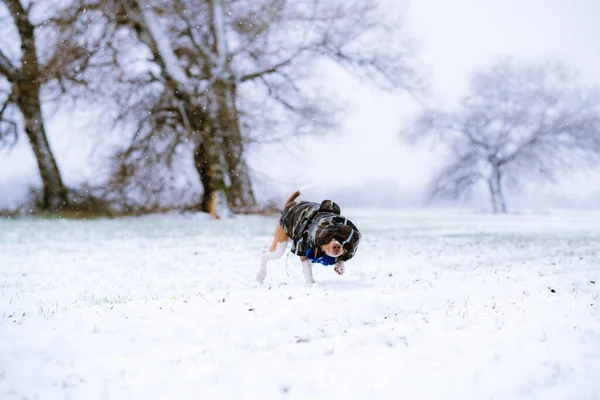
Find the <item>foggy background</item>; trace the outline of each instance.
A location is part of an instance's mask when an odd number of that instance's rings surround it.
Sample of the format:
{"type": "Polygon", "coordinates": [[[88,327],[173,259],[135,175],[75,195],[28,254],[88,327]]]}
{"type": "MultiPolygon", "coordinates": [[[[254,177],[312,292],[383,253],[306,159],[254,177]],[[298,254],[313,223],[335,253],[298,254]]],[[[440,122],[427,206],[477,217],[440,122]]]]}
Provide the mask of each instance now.
{"type": "MultiPolygon", "coordinates": [[[[308,197],[333,196],[341,205],[363,207],[419,207],[425,205],[427,184],[443,161],[443,154],[423,146],[411,146],[400,139],[399,132],[421,109],[419,102],[408,94],[386,93],[337,69],[324,71],[324,85],[349,106],[343,115],[340,132],[324,137],[291,138],[283,144],[266,144],[249,148],[247,155],[255,181],[258,202],[279,201],[296,188],[311,184],[318,185],[308,197]]],[[[473,71],[488,66],[500,56],[510,56],[519,60],[559,59],[580,71],[584,82],[600,85],[600,49],[597,43],[600,32],[596,17],[600,14],[600,3],[592,0],[562,1],[527,0],[523,1],[462,0],[458,1],[424,0],[406,2],[390,0],[389,7],[401,7],[407,27],[406,31],[415,38],[418,57],[429,87],[428,102],[443,106],[451,106],[464,94],[473,71]]],[[[75,186],[83,182],[92,182],[102,170],[99,166],[110,150],[104,142],[118,139],[119,132],[111,132],[109,126],[97,126],[97,112],[88,105],[59,113],[47,119],[47,133],[66,184],[75,186]]],[[[562,176],[554,183],[530,183],[519,193],[507,193],[511,209],[556,207],[565,208],[594,208],[600,201],[600,179],[596,170],[562,176]]],[[[41,185],[33,154],[22,135],[13,151],[0,150],[0,207],[13,206],[25,198],[29,187],[41,185]]],[[[481,192],[470,200],[451,204],[457,206],[471,206],[488,209],[487,193],[481,192]]]]}

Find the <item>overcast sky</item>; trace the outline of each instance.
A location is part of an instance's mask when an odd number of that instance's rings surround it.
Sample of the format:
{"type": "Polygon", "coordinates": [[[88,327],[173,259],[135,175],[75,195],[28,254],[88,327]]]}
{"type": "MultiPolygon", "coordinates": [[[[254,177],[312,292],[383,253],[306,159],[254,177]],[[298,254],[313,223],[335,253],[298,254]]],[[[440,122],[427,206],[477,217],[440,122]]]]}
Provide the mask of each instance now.
{"type": "MultiPolygon", "coordinates": [[[[600,85],[600,25],[596,22],[600,12],[600,0],[414,0],[410,2],[389,0],[392,5],[405,8],[408,31],[417,39],[421,62],[430,82],[432,100],[439,105],[451,105],[463,94],[472,71],[487,66],[500,56],[513,56],[518,59],[533,60],[550,57],[565,61],[582,72],[583,80],[600,85]]],[[[435,169],[443,161],[428,149],[410,147],[399,140],[398,131],[420,108],[409,96],[383,93],[342,75],[335,80],[341,96],[350,106],[341,134],[323,139],[306,139],[311,151],[300,151],[296,145],[292,154],[270,146],[254,152],[251,163],[263,181],[258,190],[262,199],[278,196],[296,186],[315,183],[333,192],[346,187],[364,188],[376,195],[377,190],[389,194],[391,184],[406,195],[406,206],[416,205],[435,169]]],[[[535,188],[536,195],[509,196],[509,202],[525,206],[594,206],[600,192],[600,180],[590,173],[567,177],[555,186],[545,185],[535,188]]],[[[88,155],[88,138],[79,131],[88,123],[83,120],[71,120],[62,128],[50,125],[50,140],[63,171],[66,183],[77,183],[93,172],[80,166],[88,155]],[[76,132],[71,136],[63,133],[76,132]]],[[[27,146],[21,146],[10,154],[0,149],[0,205],[9,204],[24,193],[26,187],[39,181],[33,158],[27,146]]]]}

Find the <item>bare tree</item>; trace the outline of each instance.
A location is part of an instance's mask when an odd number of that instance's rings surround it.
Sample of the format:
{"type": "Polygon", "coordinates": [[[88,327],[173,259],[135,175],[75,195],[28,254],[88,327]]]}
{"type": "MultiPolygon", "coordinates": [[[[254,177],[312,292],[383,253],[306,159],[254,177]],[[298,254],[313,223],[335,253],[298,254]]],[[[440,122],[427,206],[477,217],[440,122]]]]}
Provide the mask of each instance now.
{"type": "Polygon", "coordinates": [[[401,34],[399,23],[382,17],[386,12],[371,1],[315,1],[310,3],[279,0],[220,0],[155,2],[150,0],[105,0],[114,3],[114,21],[126,23],[150,52],[155,68],[144,69],[134,81],[138,83],[137,92],[152,92],[150,97],[138,97],[123,110],[136,110],[148,106],[146,113],[126,112],[129,122],[138,115],[136,134],[129,145],[119,153],[119,159],[129,167],[117,171],[126,177],[140,161],[160,162],[175,159],[175,153],[184,149],[191,152],[204,190],[201,209],[218,215],[214,207],[218,193],[222,193],[231,209],[238,210],[252,207],[256,204],[245,154],[247,146],[260,141],[278,139],[301,133],[325,133],[335,125],[335,101],[322,95],[319,90],[319,69],[337,65],[362,78],[369,79],[385,89],[401,88],[416,92],[421,86],[413,65],[413,51],[411,45],[401,34]],[[154,157],[147,152],[157,149],[158,142],[162,156],[154,157]]]}
{"type": "Polygon", "coordinates": [[[14,145],[23,127],[35,156],[43,183],[41,203],[42,209],[53,210],[80,206],[82,193],[66,188],[47,138],[45,121],[51,113],[49,105],[60,107],[68,97],[76,97],[77,88],[88,85],[85,74],[89,68],[112,65],[110,45],[105,38],[113,36],[106,30],[107,25],[97,21],[97,11],[98,3],[91,0],[65,0],[59,4],[42,1],[24,2],[20,0],[2,0],[8,13],[0,18],[13,24],[3,25],[12,29],[2,34],[4,39],[0,47],[0,76],[5,78],[7,85],[0,85],[0,93],[5,96],[0,107],[0,143],[14,145]],[[96,16],[92,15],[95,6],[96,16]],[[12,37],[19,40],[11,41],[12,37]]]}
{"type": "Polygon", "coordinates": [[[448,163],[437,175],[432,185],[431,195],[457,197],[469,194],[479,183],[484,183],[487,187],[494,212],[506,212],[505,186],[516,187],[528,179],[537,178],[552,180],[567,169],[587,166],[600,161],[600,92],[595,88],[587,88],[578,83],[576,74],[565,65],[557,62],[534,65],[519,64],[510,60],[501,60],[487,70],[475,74],[471,81],[470,90],[456,110],[450,112],[439,109],[425,110],[408,130],[407,136],[411,141],[430,140],[448,148],[451,157],[448,163]]]}
{"type": "Polygon", "coordinates": [[[20,0],[2,0],[8,10],[18,33],[20,42],[21,54],[18,60],[11,60],[4,50],[0,48],[0,73],[9,83],[10,89],[0,108],[0,139],[11,136],[16,139],[20,123],[15,113],[11,113],[10,106],[15,105],[18,109],[23,119],[24,129],[38,164],[43,186],[42,208],[50,210],[58,210],[68,205],[67,192],[64,185],[55,159],[47,139],[40,99],[41,86],[45,78],[39,62],[35,35],[36,27],[30,19],[30,9],[24,7],[20,0]]]}
{"type": "Polygon", "coordinates": [[[174,46],[173,34],[168,30],[168,26],[160,17],[163,11],[142,0],[104,0],[105,14],[117,28],[127,27],[145,49],[130,43],[130,47],[120,49],[122,54],[127,54],[126,61],[136,63],[139,67],[133,72],[119,57],[115,59],[116,74],[114,83],[121,89],[113,90],[112,96],[116,97],[120,111],[115,120],[122,126],[134,125],[134,133],[130,142],[116,153],[109,191],[122,197],[141,199],[144,204],[131,205],[139,209],[158,208],[159,204],[148,204],[149,200],[156,200],[166,187],[164,170],[172,168],[184,150],[193,154],[193,162],[204,190],[204,195],[198,206],[202,210],[218,218],[217,200],[219,192],[223,190],[223,166],[217,136],[210,121],[205,98],[200,87],[180,61],[181,53],[174,46]],[[137,58],[132,54],[142,54],[142,58],[137,58]],[[144,58],[149,56],[150,62],[144,58]]]}

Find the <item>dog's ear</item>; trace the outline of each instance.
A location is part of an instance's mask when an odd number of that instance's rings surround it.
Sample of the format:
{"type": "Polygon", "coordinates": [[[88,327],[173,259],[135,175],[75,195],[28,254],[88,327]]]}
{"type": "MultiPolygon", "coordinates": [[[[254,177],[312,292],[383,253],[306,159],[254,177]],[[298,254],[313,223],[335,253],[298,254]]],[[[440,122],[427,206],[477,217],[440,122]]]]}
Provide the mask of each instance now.
{"type": "Polygon", "coordinates": [[[334,202],[330,200],[324,200],[321,204],[319,210],[319,211],[326,212],[330,212],[335,214],[340,215],[341,211],[339,206],[334,202]]]}
{"type": "Polygon", "coordinates": [[[344,252],[339,258],[343,261],[347,261],[351,259],[354,255],[360,242],[362,236],[359,231],[351,228],[350,232],[351,232],[349,236],[344,240],[345,243],[343,244],[344,252]]]}
{"type": "Polygon", "coordinates": [[[316,240],[317,245],[324,245],[329,243],[334,239],[341,243],[346,238],[351,234],[352,230],[349,226],[339,226],[331,225],[324,228],[319,234],[316,240]]]}

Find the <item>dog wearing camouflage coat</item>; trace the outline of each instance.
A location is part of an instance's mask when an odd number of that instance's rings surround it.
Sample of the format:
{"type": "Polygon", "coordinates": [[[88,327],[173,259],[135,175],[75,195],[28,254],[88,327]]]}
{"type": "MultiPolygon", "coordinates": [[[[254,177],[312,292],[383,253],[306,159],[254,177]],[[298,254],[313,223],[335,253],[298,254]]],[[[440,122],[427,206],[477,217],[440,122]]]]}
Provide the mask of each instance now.
{"type": "Polygon", "coordinates": [[[352,258],[356,251],[362,235],[354,224],[349,220],[341,215],[340,207],[330,199],[319,203],[304,201],[294,201],[301,194],[299,189],[286,200],[279,222],[275,229],[273,241],[268,252],[262,255],[260,269],[256,280],[262,284],[266,278],[268,261],[282,256],[287,248],[288,240],[293,241],[291,252],[299,256],[301,261],[304,276],[307,283],[311,284],[315,283],[312,272],[312,263],[320,263],[326,265],[334,265],[335,272],[341,275],[345,272],[345,262],[352,258]]]}

